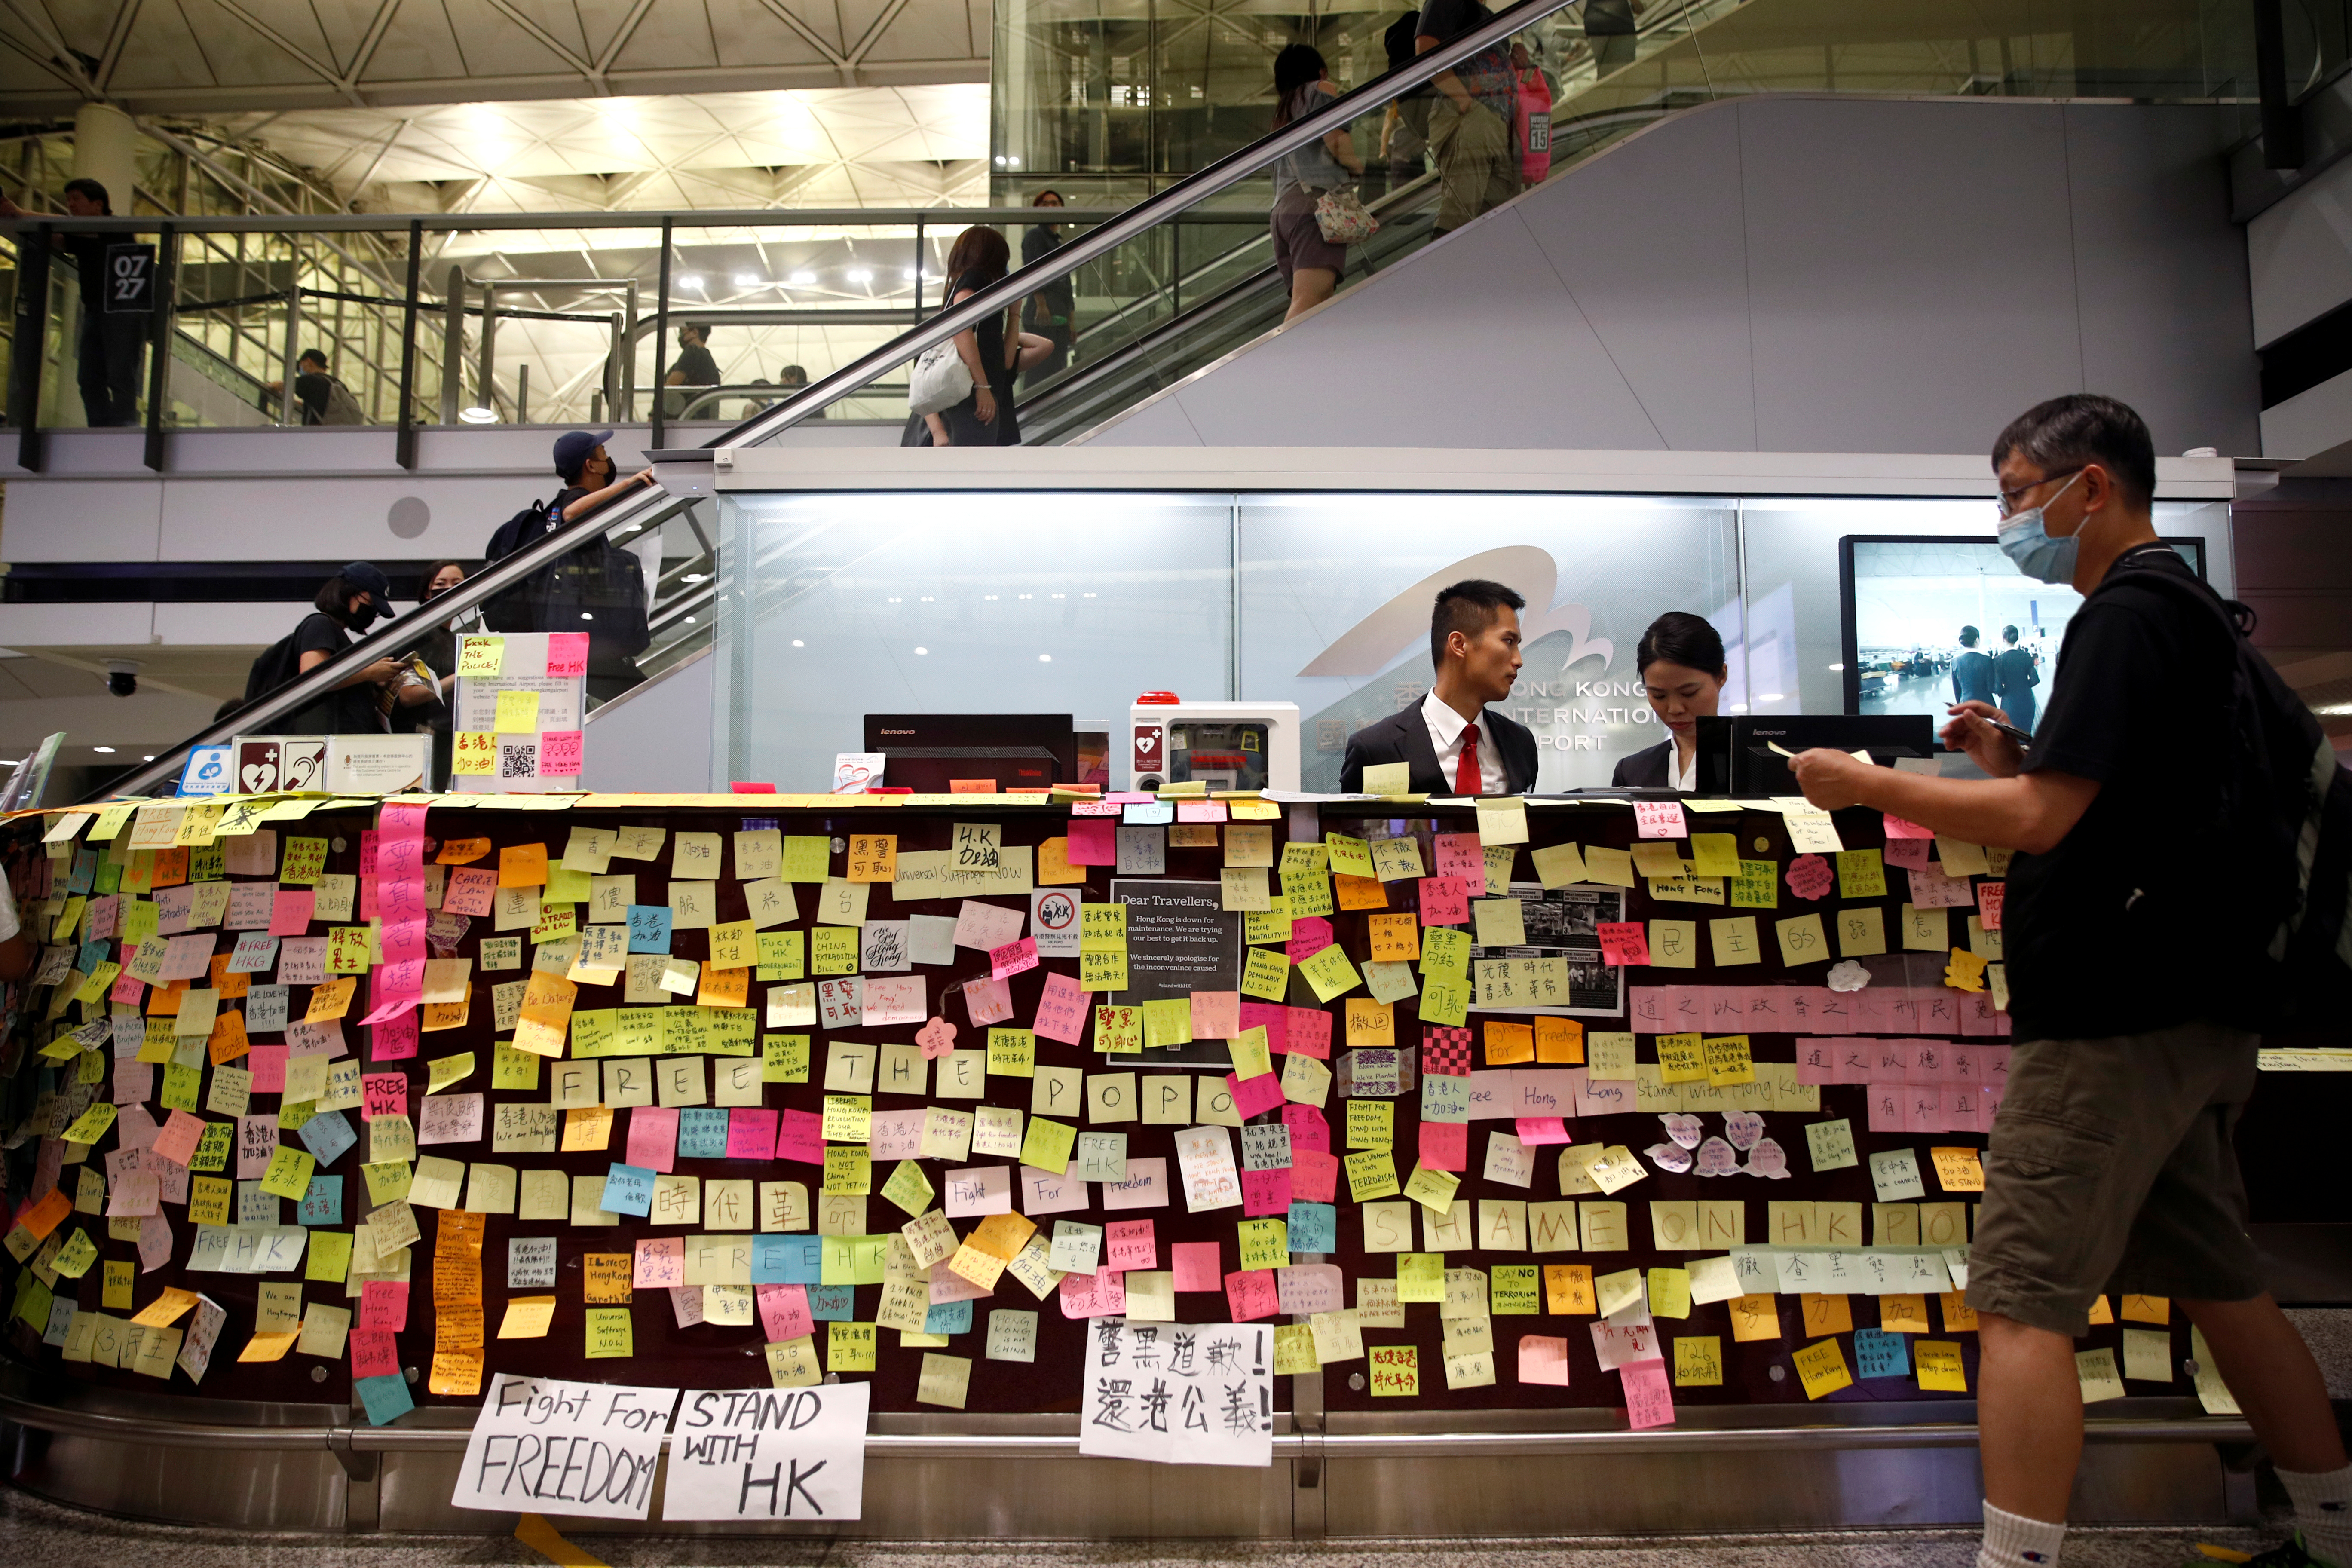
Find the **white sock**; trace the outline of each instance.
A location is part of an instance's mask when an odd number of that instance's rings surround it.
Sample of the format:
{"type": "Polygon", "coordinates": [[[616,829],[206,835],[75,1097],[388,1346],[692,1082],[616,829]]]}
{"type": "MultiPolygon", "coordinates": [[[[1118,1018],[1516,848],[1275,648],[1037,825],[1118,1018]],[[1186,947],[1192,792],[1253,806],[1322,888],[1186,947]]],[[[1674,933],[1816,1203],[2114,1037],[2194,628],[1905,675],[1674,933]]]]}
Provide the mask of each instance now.
{"type": "Polygon", "coordinates": [[[2331,1472],[2305,1473],[2278,1468],[2276,1473],[2294,1504],[2297,1524],[2309,1552],[2334,1564],[2352,1565],[2352,1465],[2331,1472]]]}
{"type": "Polygon", "coordinates": [[[2003,1511],[1988,1501],[1983,1505],[1984,1540],[1978,1560],[1978,1568],[2054,1568],[2066,1530],[2064,1522],[2050,1523],[2003,1511]]]}

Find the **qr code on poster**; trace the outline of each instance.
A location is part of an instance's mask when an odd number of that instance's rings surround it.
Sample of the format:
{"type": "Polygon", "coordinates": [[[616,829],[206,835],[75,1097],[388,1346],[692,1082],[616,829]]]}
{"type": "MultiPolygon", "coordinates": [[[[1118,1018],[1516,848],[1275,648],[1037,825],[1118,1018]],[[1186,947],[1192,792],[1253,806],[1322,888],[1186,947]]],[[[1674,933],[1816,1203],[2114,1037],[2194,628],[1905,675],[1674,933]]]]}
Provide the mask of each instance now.
{"type": "Polygon", "coordinates": [[[500,742],[499,777],[510,779],[537,777],[539,743],[535,741],[520,742],[500,742]]]}

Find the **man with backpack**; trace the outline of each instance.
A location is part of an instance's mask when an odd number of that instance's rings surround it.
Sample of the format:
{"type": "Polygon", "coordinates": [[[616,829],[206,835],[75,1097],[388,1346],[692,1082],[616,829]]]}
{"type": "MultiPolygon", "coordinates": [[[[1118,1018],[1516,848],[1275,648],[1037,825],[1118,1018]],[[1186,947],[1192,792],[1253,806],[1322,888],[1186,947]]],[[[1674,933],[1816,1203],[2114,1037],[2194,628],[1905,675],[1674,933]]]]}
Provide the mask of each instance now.
{"type": "Polygon", "coordinates": [[[1816,806],[1872,806],[1964,842],[2014,849],[2001,927],[2014,1045],[2006,1093],[1992,1126],[1965,1298],[1980,1321],[1979,1419],[1987,1500],[1980,1568],[2054,1568],[2083,1439],[2074,1342],[2102,1291],[2169,1297],[2202,1333],[2214,1365],[2254,1426],[2295,1506],[2298,1537],[2252,1560],[2270,1568],[2352,1568],[2352,1476],[2316,1363],[2269,1293],[2246,1223],[2231,1131],[2255,1083],[2256,1047],[2284,992],[2273,939],[2289,948],[2313,913],[2298,892],[2294,836],[2336,816],[2342,793],[2318,726],[2242,637],[2243,625],[2153,531],[2153,441],[2137,413],[2110,398],[2073,395],[2036,405],[2004,430],[1994,447],[2000,546],[2024,574],[2085,595],[2065,631],[2056,682],[2029,749],[1995,727],[2000,712],[1981,700],[1956,704],[1943,738],[1982,767],[1985,779],[1940,778],[1877,768],[1832,750],[1809,750],[1791,765],[1816,806]]]}
{"type": "MultiPolygon", "coordinates": [[[[357,426],[366,423],[364,411],[351,390],[330,372],[329,361],[321,350],[311,347],[298,356],[295,392],[299,412],[299,423],[305,426],[357,426]]],[[[275,411],[285,386],[281,381],[264,382],[262,403],[265,411],[275,411]]]]}
{"type": "MultiPolygon", "coordinates": [[[[585,538],[560,561],[485,603],[482,613],[489,631],[503,633],[587,631],[591,637],[586,688],[590,695],[605,701],[643,682],[645,678],[631,660],[651,643],[644,569],[637,558],[600,534],[585,538]]],[[[650,468],[618,480],[604,445],[613,432],[570,431],[557,438],[553,447],[554,468],[564,486],[551,500],[524,508],[496,531],[483,554],[492,564],[562,528],[573,526],[624,494],[656,481],[650,468]]]]}

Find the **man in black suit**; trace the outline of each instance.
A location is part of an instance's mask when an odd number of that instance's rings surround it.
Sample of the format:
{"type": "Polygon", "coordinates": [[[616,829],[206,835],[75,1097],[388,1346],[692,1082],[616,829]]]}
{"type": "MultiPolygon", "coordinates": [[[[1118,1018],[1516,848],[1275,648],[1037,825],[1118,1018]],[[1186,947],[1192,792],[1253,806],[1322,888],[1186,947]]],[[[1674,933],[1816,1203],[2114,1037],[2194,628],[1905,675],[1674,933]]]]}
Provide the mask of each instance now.
{"type": "Polygon", "coordinates": [[[1537,745],[1529,729],[1486,705],[1507,698],[1522,663],[1517,612],[1526,603],[1520,595],[1497,582],[1470,579],[1445,588],[1435,597],[1431,637],[1435,684],[1421,704],[1361,729],[1350,738],[1341,769],[1341,791],[1360,793],[1367,765],[1410,763],[1410,792],[1437,795],[1525,794],[1533,788],[1538,769],[1537,745]]]}

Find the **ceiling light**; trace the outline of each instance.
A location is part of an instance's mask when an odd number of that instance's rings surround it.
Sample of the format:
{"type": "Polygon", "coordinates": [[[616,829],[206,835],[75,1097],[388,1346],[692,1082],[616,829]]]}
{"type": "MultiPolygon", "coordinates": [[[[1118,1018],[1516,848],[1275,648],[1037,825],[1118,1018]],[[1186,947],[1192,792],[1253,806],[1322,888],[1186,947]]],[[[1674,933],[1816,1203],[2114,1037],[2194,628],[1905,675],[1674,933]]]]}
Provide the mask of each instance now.
{"type": "Polygon", "coordinates": [[[793,639],[791,646],[796,648],[805,647],[804,640],[800,639],[793,639]]]}
{"type": "Polygon", "coordinates": [[[701,289],[704,286],[704,279],[699,274],[686,274],[678,277],[677,285],[682,288],[701,289]]]}
{"type": "Polygon", "coordinates": [[[738,273],[734,275],[734,284],[740,288],[755,288],[760,286],[763,280],[756,274],[749,273],[738,273]]]}
{"type": "Polygon", "coordinates": [[[98,745],[91,748],[95,752],[105,754],[112,754],[116,749],[110,746],[98,745]]]}
{"type": "Polygon", "coordinates": [[[1050,654],[1041,653],[1038,657],[1039,662],[1052,662],[1052,657],[1050,654]]]}
{"type": "Polygon", "coordinates": [[[928,653],[928,648],[924,647],[918,647],[912,651],[919,656],[926,656],[928,653]]]}
{"type": "Polygon", "coordinates": [[[816,281],[815,274],[806,270],[797,270],[790,275],[789,280],[793,286],[802,287],[814,285],[816,281]]]}
{"type": "Polygon", "coordinates": [[[492,408],[478,405],[464,408],[458,413],[461,422],[477,425],[483,425],[497,422],[498,416],[492,408]]]}
{"type": "Polygon", "coordinates": [[[861,284],[872,282],[874,274],[870,268],[856,268],[845,272],[845,278],[849,282],[861,284]]]}
{"type": "Polygon", "coordinates": [[[1784,700],[1783,693],[1766,693],[1761,696],[1760,700],[1766,701],[1777,701],[1784,700]]]}
{"type": "Polygon", "coordinates": [[[920,275],[917,269],[909,268],[904,270],[904,279],[910,282],[919,281],[920,275]]]}
{"type": "Polygon", "coordinates": [[[1729,704],[1729,710],[1736,713],[1745,712],[1748,710],[1748,706],[1744,703],[1729,704]]]}
{"type": "Polygon", "coordinates": [[[689,584],[698,584],[708,580],[708,574],[685,574],[681,581],[689,584]]]}
{"type": "Polygon", "coordinates": [[[1836,672],[1843,672],[1846,667],[1842,663],[1836,663],[1826,667],[1830,671],[1836,672]]]}
{"type": "Polygon", "coordinates": [[[154,755],[150,754],[142,757],[142,762],[152,763],[155,759],[154,755]]]}

